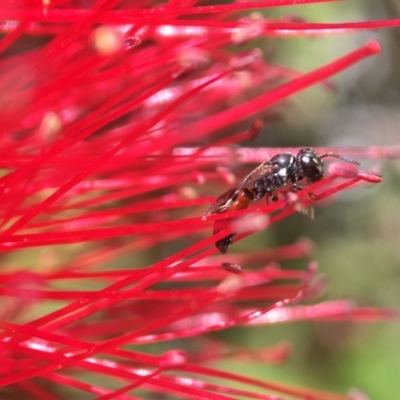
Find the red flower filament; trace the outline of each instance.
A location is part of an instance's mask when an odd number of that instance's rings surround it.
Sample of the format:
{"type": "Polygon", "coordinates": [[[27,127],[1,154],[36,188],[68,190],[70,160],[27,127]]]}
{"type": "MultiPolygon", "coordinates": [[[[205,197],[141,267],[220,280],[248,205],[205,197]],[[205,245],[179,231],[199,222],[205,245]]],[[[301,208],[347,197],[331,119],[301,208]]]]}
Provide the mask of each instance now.
{"type": "MultiPolygon", "coordinates": [[[[306,306],[297,303],[324,290],[313,263],[304,271],[279,268],[280,260],[307,258],[312,252],[310,243],[304,240],[287,246],[239,254],[233,247],[229,256],[219,255],[213,243],[236,231],[236,242],[341,191],[359,184],[380,182],[380,176],[344,163],[331,163],[324,179],[276,203],[255,202],[249,209],[202,217],[212,200],[207,184],[225,181],[224,187],[234,186],[237,177],[231,173],[230,164],[254,166],[281,150],[234,148],[228,146],[259,134],[267,108],[317,83],[329,88],[328,78],[381,51],[379,43],[373,40],[340,58],[305,74],[268,62],[257,47],[248,50],[256,38],[314,35],[398,26],[398,20],[322,24],[283,19],[275,21],[254,13],[245,17],[240,12],[280,6],[323,2],[318,0],[276,0],[209,5],[193,0],[163,2],[102,0],[88,2],[59,0],[17,2],[6,0],[0,11],[0,84],[1,220],[0,244],[4,265],[1,275],[1,362],[0,386],[44,400],[59,399],[62,387],[68,394],[82,391],[98,399],[139,399],[163,392],[180,398],[221,400],[246,397],[257,399],[306,399],[339,400],[348,396],[253,379],[203,366],[207,362],[230,357],[277,363],[287,359],[291,347],[284,343],[257,353],[213,340],[209,333],[240,325],[262,325],[300,320],[359,320],[372,321],[399,316],[394,311],[358,308],[348,301],[329,302],[306,306]],[[234,222],[215,235],[210,235],[214,222],[229,217],[234,222]],[[144,345],[156,345],[164,351],[146,351],[144,345]],[[195,337],[202,349],[186,344],[195,337]]],[[[399,149],[340,149],[343,156],[388,157],[399,149]]]]}

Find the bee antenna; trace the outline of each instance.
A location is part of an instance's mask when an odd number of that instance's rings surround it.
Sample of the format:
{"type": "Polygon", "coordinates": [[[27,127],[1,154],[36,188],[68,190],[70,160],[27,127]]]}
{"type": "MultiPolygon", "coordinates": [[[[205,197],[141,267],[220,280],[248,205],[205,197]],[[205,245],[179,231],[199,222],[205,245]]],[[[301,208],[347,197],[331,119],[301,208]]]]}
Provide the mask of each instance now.
{"type": "Polygon", "coordinates": [[[359,162],[353,159],[347,158],[331,152],[329,152],[320,156],[321,159],[327,157],[334,157],[347,162],[354,164],[359,166],[360,164],[359,162]]]}

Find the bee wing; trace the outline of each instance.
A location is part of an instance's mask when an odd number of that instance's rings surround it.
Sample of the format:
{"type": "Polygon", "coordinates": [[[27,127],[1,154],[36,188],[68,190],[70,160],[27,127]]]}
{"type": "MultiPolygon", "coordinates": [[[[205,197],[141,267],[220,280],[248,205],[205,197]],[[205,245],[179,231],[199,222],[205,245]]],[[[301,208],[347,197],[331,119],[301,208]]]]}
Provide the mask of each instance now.
{"type": "Polygon", "coordinates": [[[268,161],[261,164],[252,171],[237,185],[237,189],[239,190],[245,187],[249,189],[251,189],[251,188],[254,183],[255,182],[262,177],[265,177],[277,171],[278,167],[273,164],[270,164],[268,161]]]}
{"type": "Polygon", "coordinates": [[[237,196],[238,192],[238,188],[237,187],[229,189],[225,192],[214,201],[204,215],[205,216],[222,213],[228,210],[229,208],[235,200],[237,196]]]}
{"type": "Polygon", "coordinates": [[[252,171],[233,188],[229,189],[220,196],[217,199],[209,208],[204,215],[206,216],[214,214],[222,213],[228,210],[235,201],[241,189],[246,188],[250,189],[254,182],[260,178],[276,172],[277,167],[266,162],[257,167],[252,171]]]}

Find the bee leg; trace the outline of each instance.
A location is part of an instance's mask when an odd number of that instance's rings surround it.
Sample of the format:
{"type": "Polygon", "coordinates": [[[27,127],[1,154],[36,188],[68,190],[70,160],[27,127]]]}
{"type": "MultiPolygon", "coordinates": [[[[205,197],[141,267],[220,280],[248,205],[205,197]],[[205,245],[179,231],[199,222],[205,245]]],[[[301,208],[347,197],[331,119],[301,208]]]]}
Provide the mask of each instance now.
{"type": "MultiPolygon", "coordinates": [[[[296,192],[300,190],[304,189],[304,187],[298,185],[294,182],[292,182],[292,186],[289,190],[293,192],[296,192]]],[[[318,200],[319,198],[319,196],[312,192],[309,192],[308,194],[311,199],[314,200],[318,200]]],[[[308,180],[308,183],[309,185],[313,183],[312,182],[308,180]]]]}
{"type": "Polygon", "coordinates": [[[292,182],[292,186],[289,190],[289,191],[296,192],[302,190],[304,187],[298,185],[294,182],[292,182]]]}
{"type": "MultiPolygon", "coordinates": [[[[317,201],[315,200],[319,200],[319,196],[312,192],[309,192],[308,195],[311,199],[317,201]]],[[[312,184],[312,182],[308,180],[308,184],[312,184]]]]}
{"type": "Polygon", "coordinates": [[[266,193],[263,191],[258,191],[254,199],[254,201],[257,201],[261,199],[266,193]]]}
{"type": "Polygon", "coordinates": [[[308,194],[311,199],[317,201],[315,200],[319,200],[320,197],[314,193],[312,192],[311,192],[308,194]]]}

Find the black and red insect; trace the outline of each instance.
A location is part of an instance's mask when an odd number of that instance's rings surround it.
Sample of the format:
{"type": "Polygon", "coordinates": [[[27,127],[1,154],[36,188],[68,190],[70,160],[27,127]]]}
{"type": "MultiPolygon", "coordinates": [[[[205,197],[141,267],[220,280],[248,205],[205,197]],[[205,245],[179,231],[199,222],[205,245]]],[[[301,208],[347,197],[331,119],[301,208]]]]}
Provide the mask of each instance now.
{"type": "MultiPolygon", "coordinates": [[[[238,210],[246,209],[252,201],[257,201],[266,196],[267,200],[277,201],[279,189],[280,190],[288,185],[287,191],[296,192],[304,187],[298,185],[298,181],[304,180],[309,184],[319,181],[323,178],[325,171],[325,166],[322,159],[328,157],[334,157],[355,164],[360,165],[357,161],[345,158],[331,152],[320,155],[312,148],[302,148],[296,155],[289,153],[280,153],[265,161],[257,167],[235,186],[224,193],[212,204],[205,214],[205,216],[238,210]]],[[[232,233],[224,238],[217,241],[216,246],[222,253],[226,253],[233,242],[236,234],[232,233]]],[[[229,219],[215,221],[213,234],[215,234],[224,229],[229,225],[229,219]]]]}

